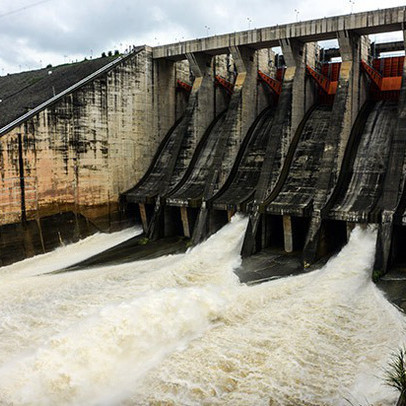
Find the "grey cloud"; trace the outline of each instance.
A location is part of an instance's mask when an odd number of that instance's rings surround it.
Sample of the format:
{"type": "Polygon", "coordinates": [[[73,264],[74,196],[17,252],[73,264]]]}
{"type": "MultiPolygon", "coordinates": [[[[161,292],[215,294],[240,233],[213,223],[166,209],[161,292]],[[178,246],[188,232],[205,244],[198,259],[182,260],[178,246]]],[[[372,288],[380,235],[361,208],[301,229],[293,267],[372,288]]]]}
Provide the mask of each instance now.
{"type": "MultiPolygon", "coordinates": [[[[0,18],[0,58],[10,65],[30,60],[42,53],[47,56],[52,54],[89,56],[90,48],[96,54],[101,51],[110,49],[115,44],[131,41],[135,44],[146,43],[153,44],[155,36],[162,43],[174,42],[176,37],[185,39],[206,36],[205,26],[210,26],[210,35],[236,31],[247,29],[250,22],[251,28],[293,22],[296,17],[295,8],[300,11],[299,16],[301,20],[333,15],[349,12],[349,6],[347,1],[326,2],[322,0],[288,0],[284,1],[244,0],[208,0],[204,1],[176,0],[157,1],[145,0],[52,0],[21,12],[0,18]]],[[[364,1],[358,0],[356,7],[372,8],[380,3],[376,0],[364,1]]],[[[403,3],[396,0],[387,0],[387,7],[403,3]]],[[[31,4],[34,0],[21,0],[23,5],[31,4]]],[[[14,9],[10,4],[9,9],[14,9]]]]}

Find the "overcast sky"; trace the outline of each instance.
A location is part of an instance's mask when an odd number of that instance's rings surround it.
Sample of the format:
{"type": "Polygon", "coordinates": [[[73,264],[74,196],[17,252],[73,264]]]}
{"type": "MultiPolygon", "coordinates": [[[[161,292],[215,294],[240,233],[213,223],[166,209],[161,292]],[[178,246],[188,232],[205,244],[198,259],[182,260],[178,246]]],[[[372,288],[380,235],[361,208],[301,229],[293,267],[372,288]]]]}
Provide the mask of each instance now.
{"type": "Polygon", "coordinates": [[[85,57],[98,57],[104,51],[119,49],[123,51],[130,45],[148,44],[152,46],[211,35],[269,26],[303,20],[325,17],[380,8],[406,5],[406,1],[388,0],[277,0],[99,0],[0,0],[0,75],[43,67],[50,63],[54,65],[70,61],[81,60],[85,57]]]}

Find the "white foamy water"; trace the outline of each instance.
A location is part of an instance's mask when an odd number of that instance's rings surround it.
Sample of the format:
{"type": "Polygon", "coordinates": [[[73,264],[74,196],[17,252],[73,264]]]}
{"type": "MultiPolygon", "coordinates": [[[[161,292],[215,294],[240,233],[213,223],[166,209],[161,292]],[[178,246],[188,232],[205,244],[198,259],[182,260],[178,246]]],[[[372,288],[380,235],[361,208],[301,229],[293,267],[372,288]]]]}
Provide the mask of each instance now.
{"type": "Polygon", "coordinates": [[[73,265],[104,251],[142,233],[142,227],[133,227],[121,231],[109,234],[98,233],[72,244],[58,248],[51,252],[33,257],[4,267],[0,267],[0,277],[3,283],[6,275],[11,279],[37,275],[41,273],[47,273],[73,265]]]}
{"type": "MultiPolygon", "coordinates": [[[[229,224],[204,243],[180,255],[166,256],[151,260],[60,274],[46,274],[45,270],[56,270],[64,255],[52,258],[44,256],[0,270],[0,404],[27,405],[144,405],[157,404],[194,405],[349,405],[347,399],[355,405],[392,405],[397,394],[382,384],[382,375],[390,354],[404,341],[404,317],[382,295],[370,280],[376,234],[371,230],[356,229],[342,252],[319,271],[251,286],[240,284],[233,271],[241,262],[239,253],[247,220],[236,216],[229,224]]],[[[93,243],[85,241],[73,250],[79,256],[89,251],[93,243]]]]}

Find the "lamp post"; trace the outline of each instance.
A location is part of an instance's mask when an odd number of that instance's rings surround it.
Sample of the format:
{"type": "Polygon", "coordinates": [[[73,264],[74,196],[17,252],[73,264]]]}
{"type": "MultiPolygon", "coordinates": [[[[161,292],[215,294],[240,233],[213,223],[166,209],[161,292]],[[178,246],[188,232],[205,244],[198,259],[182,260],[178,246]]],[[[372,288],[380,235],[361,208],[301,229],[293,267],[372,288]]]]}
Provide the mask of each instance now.
{"type": "Polygon", "coordinates": [[[252,19],[248,17],[247,16],[248,26],[248,28],[249,30],[252,22],[252,19]]]}
{"type": "Polygon", "coordinates": [[[351,15],[353,12],[353,6],[355,5],[355,1],[353,0],[349,0],[350,5],[351,9],[351,15]]]}
{"type": "Polygon", "coordinates": [[[300,21],[299,20],[299,13],[300,13],[298,9],[294,9],[294,11],[296,14],[296,22],[300,21]]]}
{"type": "Polygon", "coordinates": [[[207,32],[207,36],[209,36],[210,27],[207,25],[205,25],[205,28],[207,32]]]}

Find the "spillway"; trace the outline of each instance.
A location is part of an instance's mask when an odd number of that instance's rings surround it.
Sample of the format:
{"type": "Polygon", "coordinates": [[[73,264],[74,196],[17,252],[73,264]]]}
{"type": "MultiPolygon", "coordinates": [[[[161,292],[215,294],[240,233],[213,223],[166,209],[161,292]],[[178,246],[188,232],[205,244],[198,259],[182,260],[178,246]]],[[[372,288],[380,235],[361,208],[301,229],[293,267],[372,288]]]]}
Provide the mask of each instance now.
{"type": "Polygon", "coordinates": [[[240,148],[240,151],[237,157],[229,177],[226,182],[213,199],[213,208],[218,209],[226,210],[230,207],[238,207],[238,205],[252,199],[255,191],[255,186],[257,185],[265,155],[268,139],[271,135],[270,132],[274,118],[274,110],[268,108],[261,114],[251,128],[240,148]]]}
{"type": "Polygon", "coordinates": [[[197,205],[202,198],[205,187],[207,177],[213,163],[214,153],[219,140],[218,133],[224,122],[224,115],[221,115],[218,119],[214,121],[199,144],[194,154],[188,169],[178,184],[174,183],[173,188],[165,197],[166,203],[174,205],[191,203],[197,205]]]}
{"type": "Polygon", "coordinates": [[[134,188],[126,192],[126,200],[130,202],[143,202],[152,203],[157,196],[162,196],[177,185],[187,173],[189,165],[194,163],[193,158],[196,149],[198,150],[207,143],[207,139],[212,130],[222,118],[224,114],[219,114],[213,121],[205,133],[199,140],[192,134],[191,123],[195,107],[192,102],[182,119],[178,120],[163,139],[147,172],[134,188]]]}
{"type": "Polygon", "coordinates": [[[328,217],[337,220],[360,222],[378,222],[377,214],[373,215],[374,210],[380,197],[388,164],[390,147],[397,110],[397,103],[390,101],[380,101],[373,106],[369,115],[361,130],[360,134],[355,124],[352,136],[356,138],[355,143],[359,145],[351,145],[346,154],[345,161],[349,161],[347,170],[343,170],[337,191],[325,210],[328,217]]]}
{"type": "Polygon", "coordinates": [[[127,199],[130,201],[141,202],[148,201],[153,202],[153,199],[158,195],[166,191],[170,175],[168,165],[172,160],[173,156],[178,154],[182,144],[183,133],[182,132],[184,129],[186,118],[182,118],[171,128],[162,141],[153,159],[151,164],[146,173],[134,188],[133,188],[126,193],[127,199]]]}
{"type": "MultiPolygon", "coordinates": [[[[94,247],[95,238],[107,248],[108,242],[103,236],[96,236],[53,253],[0,269],[0,403],[18,405],[148,405],[152,404],[315,405],[348,405],[348,400],[355,404],[388,405],[396,401],[396,393],[382,385],[382,373],[390,355],[404,340],[405,318],[383,296],[370,279],[376,235],[373,228],[355,228],[346,247],[321,269],[310,273],[250,286],[241,284],[233,271],[241,264],[240,251],[247,220],[235,215],[231,222],[206,241],[183,254],[160,257],[156,259],[56,274],[51,272],[66,265],[66,258],[75,255],[82,260],[94,247]]],[[[138,230],[131,230],[124,234],[115,235],[115,244],[136,234],[138,230]]]]}
{"type": "Polygon", "coordinates": [[[308,214],[315,191],[318,169],[322,156],[324,147],[324,143],[329,127],[329,122],[331,114],[331,107],[324,105],[320,105],[309,111],[308,116],[304,118],[301,125],[297,131],[289,149],[281,174],[276,185],[270,194],[265,200],[266,209],[268,213],[277,214],[286,214],[302,216],[308,214]]]}

